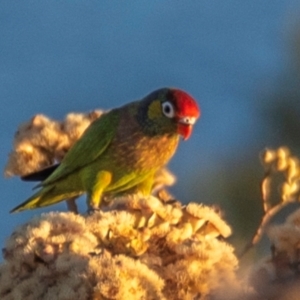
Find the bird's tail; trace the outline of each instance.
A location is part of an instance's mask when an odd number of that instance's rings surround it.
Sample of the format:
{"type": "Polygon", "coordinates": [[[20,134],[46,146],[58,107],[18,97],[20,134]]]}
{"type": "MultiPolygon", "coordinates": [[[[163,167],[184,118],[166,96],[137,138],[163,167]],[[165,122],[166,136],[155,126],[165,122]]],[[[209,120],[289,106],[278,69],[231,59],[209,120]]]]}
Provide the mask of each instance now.
{"type": "Polygon", "coordinates": [[[10,213],[18,212],[29,209],[33,209],[37,208],[51,205],[59,202],[64,200],[70,196],[76,196],[75,194],[73,195],[67,195],[58,190],[55,186],[46,186],[48,187],[44,187],[38,191],[25,201],[11,210],[10,213]]]}
{"type": "Polygon", "coordinates": [[[41,170],[34,172],[20,177],[24,181],[43,181],[51,175],[59,166],[59,164],[57,164],[45,168],[41,170]]]}

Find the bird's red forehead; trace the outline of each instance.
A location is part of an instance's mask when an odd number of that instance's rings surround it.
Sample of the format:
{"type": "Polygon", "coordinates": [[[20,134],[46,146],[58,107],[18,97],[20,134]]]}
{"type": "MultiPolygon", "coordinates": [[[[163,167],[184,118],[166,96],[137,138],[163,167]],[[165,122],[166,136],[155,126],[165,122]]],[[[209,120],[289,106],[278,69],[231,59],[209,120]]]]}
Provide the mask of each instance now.
{"type": "Polygon", "coordinates": [[[187,93],[181,90],[175,89],[172,92],[174,101],[177,108],[177,113],[181,116],[187,116],[197,118],[200,116],[200,110],[198,105],[196,101],[187,93]]]}

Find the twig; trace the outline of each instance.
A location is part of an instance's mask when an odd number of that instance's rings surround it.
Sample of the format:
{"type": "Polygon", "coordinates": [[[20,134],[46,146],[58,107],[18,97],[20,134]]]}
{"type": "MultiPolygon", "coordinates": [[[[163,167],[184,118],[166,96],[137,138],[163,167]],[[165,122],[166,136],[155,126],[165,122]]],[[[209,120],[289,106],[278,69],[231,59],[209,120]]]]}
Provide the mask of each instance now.
{"type": "Polygon", "coordinates": [[[273,216],[277,214],[281,209],[291,202],[282,202],[274,206],[267,211],[263,217],[261,222],[257,230],[249,243],[247,243],[243,250],[241,252],[238,256],[240,258],[243,256],[253,247],[260,241],[265,231],[265,229],[268,224],[273,216]]]}

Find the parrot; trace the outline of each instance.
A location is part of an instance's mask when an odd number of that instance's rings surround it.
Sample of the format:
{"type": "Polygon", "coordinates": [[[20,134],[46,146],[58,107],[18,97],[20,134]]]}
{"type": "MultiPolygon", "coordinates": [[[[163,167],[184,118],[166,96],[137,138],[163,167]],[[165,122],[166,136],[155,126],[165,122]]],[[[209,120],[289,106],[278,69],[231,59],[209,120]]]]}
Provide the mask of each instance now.
{"type": "Polygon", "coordinates": [[[28,175],[28,180],[43,179],[36,187],[40,189],[25,201],[11,210],[11,213],[48,206],[81,195],[85,193],[89,211],[99,210],[102,198],[107,197],[112,198],[125,195],[138,194],[145,196],[150,196],[155,173],[167,164],[174,154],[176,150],[181,136],[185,141],[190,137],[194,125],[200,114],[200,109],[194,98],[186,92],[177,88],[161,88],[152,92],[140,100],[135,101],[113,109],[105,113],[91,124],[69,150],[60,163],[49,167],[34,174],[28,175]]]}

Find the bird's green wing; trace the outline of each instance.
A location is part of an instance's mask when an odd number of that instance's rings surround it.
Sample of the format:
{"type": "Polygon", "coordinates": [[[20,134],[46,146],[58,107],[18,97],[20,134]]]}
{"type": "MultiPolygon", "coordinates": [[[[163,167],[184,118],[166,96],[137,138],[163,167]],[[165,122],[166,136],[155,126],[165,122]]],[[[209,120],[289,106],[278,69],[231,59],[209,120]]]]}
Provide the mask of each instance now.
{"type": "Polygon", "coordinates": [[[84,167],[92,162],[102,154],[107,148],[115,135],[118,126],[119,118],[119,111],[115,109],[103,115],[98,119],[91,124],[86,130],[82,136],[71,148],[64,158],[59,166],[47,179],[42,182],[37,186],[46,186],[55,182],[80,169],[84,167]]]}

